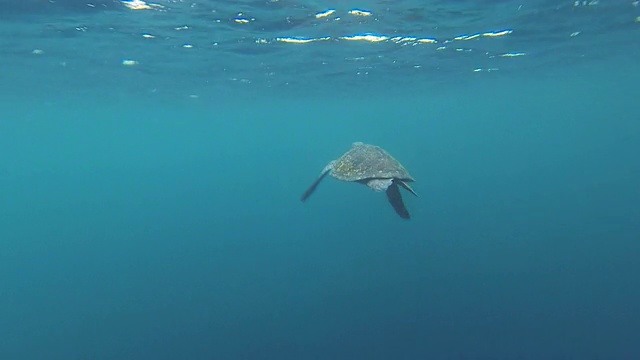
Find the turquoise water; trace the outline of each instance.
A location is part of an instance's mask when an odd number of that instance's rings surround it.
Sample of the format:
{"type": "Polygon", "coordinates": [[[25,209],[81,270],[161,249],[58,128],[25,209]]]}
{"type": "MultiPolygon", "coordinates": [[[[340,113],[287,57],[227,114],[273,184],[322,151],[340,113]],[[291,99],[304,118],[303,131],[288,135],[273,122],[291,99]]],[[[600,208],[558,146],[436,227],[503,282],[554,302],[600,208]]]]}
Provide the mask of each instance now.
{"type": "Polygon", "coordinates": [[[282,1],[248,2],[156,2],[146,10],[131,10],[121,2],[32,1],[1,3],[0,22],[0,359],[635,359],[640,357],[640,221],[639,22],[640,7],[629,1],[578,2],[395,2],[337,3],[282,1]],[[298,199],[329,161],[343,154],[355,140],[383,146],[412,173],[419,198],[403,193],[412,220],[398,218],[382,193],[327,177],[305,204],[298,199]],[[370,16],[348,12],[355,8],[372,12],[370,16]]]}

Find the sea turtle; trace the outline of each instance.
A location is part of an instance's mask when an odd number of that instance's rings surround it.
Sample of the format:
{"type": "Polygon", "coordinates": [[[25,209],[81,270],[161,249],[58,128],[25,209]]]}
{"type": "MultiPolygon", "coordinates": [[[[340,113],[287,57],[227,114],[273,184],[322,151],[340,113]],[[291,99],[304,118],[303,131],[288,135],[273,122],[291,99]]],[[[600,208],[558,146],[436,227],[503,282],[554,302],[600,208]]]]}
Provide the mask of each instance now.
{"type": "Polygon", "coordinates": [[[330,162],[323,170],[318,178],[306,191],[301,198],[303,202],[311,195],[322,180],[329,174],[338,180],[361,183],[365,185],[378,192],[385,190],[390,203],[398,215],[405,219],[409,219],[410,215],[404,204],[398,184],[416,196],[416,192],[406,183],[415,181],[404,167],[386,151],[380,147],[356,141],[349,150],[339,158],[330,162]]]}

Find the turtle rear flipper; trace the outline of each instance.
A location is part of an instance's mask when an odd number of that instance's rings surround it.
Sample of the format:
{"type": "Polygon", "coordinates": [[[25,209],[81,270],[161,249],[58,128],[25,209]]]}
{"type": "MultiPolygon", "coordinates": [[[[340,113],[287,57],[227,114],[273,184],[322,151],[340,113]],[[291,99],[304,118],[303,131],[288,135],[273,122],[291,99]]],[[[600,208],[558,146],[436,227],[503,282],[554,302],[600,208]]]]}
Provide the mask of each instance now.
{"type": "Polygon", "coordinates": [[[409,219],[410,215],[404,203],[400,192],[398,186],[395,181],[386,190],[387,197],[389,202],[400,217],[404,219],[409,219]]]}
{"type": "Polygon", "coordinates": [[[326,177],[330,170],[331,170],[329,166],[327,166],[323,171],[321,174],[315,181],[304,193],[301,197],[301,201],[304,202],[315,190],[321,181],[326,177]]]}
{"type": "Polygon", "coordinates": [[[404,181],[402,180],[398,180],[399,184],[404,188],[410,192],[415,196],[418,197],[417,193],[411,187],[411,186],[404,181]]]}

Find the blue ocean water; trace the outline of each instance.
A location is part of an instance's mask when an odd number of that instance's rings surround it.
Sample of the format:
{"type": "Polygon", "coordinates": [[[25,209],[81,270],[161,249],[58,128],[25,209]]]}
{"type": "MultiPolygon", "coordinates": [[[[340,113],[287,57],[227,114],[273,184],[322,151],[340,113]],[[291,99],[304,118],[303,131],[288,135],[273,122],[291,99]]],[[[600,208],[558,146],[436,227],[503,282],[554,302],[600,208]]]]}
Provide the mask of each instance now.
{"type": "Polygon", "coordinates": [[[637,1],[431,1],[303,2],[291,0],[243,1],[25,1],[0,1],[0,359],[640,359],[640,160],[640,70],[640,7],[637,1]],[[328,162],[344,153],[355,140],[383,146],[411,172],[419,198],[403,192],[412,220],[398,218],[384,196],[363,186],[326,178],[305,204],[299,198],[328,162]]]}

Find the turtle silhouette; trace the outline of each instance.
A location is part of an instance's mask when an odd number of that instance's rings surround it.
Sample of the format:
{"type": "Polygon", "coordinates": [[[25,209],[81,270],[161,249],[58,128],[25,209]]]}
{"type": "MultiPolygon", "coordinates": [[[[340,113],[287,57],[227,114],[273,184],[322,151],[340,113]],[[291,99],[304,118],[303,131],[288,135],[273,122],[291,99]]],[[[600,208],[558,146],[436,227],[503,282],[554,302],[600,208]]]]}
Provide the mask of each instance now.
{"type": "Polygon", "coordinates": [[[338,180],[363,184],[377,192],[385,191],[389,202],[397,214],[404,219],[409,219],[410,215],[403,201],[399,186],[404,188],[416,196],[419,196],[407,183],[415,181],[404,167],[386,151],[377,146],[355,141],[350,149],[339,158],[328,163],[315,181],[305,192],[301,197],[301,201],[305,202],[315,190],[321,181],[329,174],[338,180]]]}

